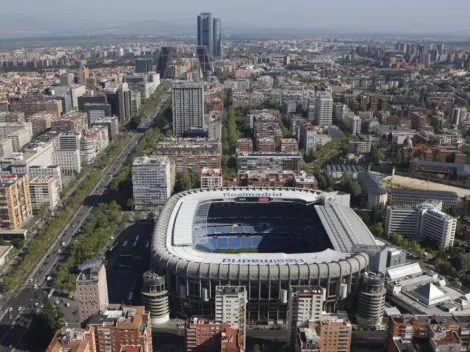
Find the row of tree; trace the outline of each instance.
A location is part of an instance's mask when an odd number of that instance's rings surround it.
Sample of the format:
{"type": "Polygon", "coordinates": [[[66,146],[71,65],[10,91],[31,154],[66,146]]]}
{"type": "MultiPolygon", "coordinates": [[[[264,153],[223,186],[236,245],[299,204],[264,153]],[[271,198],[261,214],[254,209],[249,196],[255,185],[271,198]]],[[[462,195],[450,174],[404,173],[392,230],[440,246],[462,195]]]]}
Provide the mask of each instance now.
{"type": "Polygon", "coordinates": [[[122,136],[120,140],[109,148],[105,154],[100,157],[97,161],[95,169],[84,179],[80,186],[71,197],[67,199],[63,208],[59,211],[57,211],[54,217],[49,217],[39,235],[30,242],[26,254],[20,258],[19,263],[14,267],[10,271],[4,278],[4,285],[8,290],[16,287],[25,276],[44,254],[49,248],[50,244],[67,223],[69,223],[70,218],[74,212],[82,203],[90,192],[96,185],[102,177],[103,167],[100,160],[106,157],[108,161],[114,159],[124,147],[128,139],[128,136],[122,136]]]}
{"type": "Polygon", "coordinates": [[[55,283],[55,289],[71,292],[75,291],[75,286],[77,274],[77,265],[83,262],[102,256],[107,246],[112,242],[112,238],[122,220],[122,214],[120,206],[114,201],[109,204],[103,203],[99,203],[98,208],[92,219],[83,226],[83,235],[77,237],[73,244],[68,259],[59,269],[55,283]]]}
{"type": "Polygon", "coordinates": [[[390,240],[392,243],[400,247],[402,247],[414,254],[420,258],[424,258],[425,254],[425,249],[421,247],[421,245],[415,241],[407,239],[400,234],[395,232],[394,231],[391,235],[390,240]]]}

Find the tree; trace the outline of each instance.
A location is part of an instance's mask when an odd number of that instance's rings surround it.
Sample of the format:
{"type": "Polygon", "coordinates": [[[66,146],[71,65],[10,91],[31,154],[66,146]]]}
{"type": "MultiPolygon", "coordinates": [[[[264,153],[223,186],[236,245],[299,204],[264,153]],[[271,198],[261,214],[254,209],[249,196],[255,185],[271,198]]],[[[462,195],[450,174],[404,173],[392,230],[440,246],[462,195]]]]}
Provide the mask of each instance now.
{"type": "Polygon", "coordinates": [[[153,212],[149,212],[147,216],[147,220],[151,221],[155,221],[154,220],[156,216],[157,215],[153,212]]]}
{"type": "Polygon", "coordinates": [[[383,223],[379,222],[378,222],[370,228],[371,232],[376,236],[377,236],[381,235],[384,231],[384,228],[383,223]]]}
{"type": "Polygon", "coordinates": [[[255,344],[253,351],[254,352],[262,352],[261,347],[257,344],[255,344]]]}

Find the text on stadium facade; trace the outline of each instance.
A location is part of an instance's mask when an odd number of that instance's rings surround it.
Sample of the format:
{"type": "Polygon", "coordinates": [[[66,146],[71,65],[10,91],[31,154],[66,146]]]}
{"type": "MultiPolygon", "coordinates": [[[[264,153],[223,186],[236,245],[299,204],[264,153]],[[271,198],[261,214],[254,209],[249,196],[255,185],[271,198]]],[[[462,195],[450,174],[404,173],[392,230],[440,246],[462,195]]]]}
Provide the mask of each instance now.
{"type": "Polygon", "coordinates": [[[282,192],[223,192],[223,197],[282,197],[282,192]]]}
{"type": "Polygon", "coordinates": [[[303,259],[294,259],[296,258],[288,259],[246,259],[240,258],[242,259],[234,258],[223,258],[222,263],[244,264],[286,264],[305,263],[303,259]]]}

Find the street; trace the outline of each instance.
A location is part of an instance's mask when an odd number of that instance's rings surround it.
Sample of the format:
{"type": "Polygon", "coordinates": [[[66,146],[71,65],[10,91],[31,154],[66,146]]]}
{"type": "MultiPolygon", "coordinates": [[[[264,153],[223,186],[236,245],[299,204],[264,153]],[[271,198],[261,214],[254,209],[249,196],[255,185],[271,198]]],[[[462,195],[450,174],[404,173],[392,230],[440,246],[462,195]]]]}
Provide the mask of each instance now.
{"type": "Polygon", "coordinates": [[[21,349],[28,347],[22,345],[22,339],[27,329],[27,324],[15,325],[15,321],[20,320],[28,322],[28,313],[35,309],[35,303],[41,304],[51,291],[55,276],[59,267],[67,258],[67,248],[71,243],[78,230],[92,215],[92,211],[115,174],[119,172],[127,158],[142,136],[142,133],[136,133],[130,139],[125,147],[112,163],[104,169],[103,176],[90,193],[84,202],[72,216],[68,224],[55,239],[47,252],[37,264],[21,286],[11,292],[4,293],[0,309],[0,345],[5,346],[12,345],[21,349]],[[65,241],[65,247],[61,243],[65,241]]]}

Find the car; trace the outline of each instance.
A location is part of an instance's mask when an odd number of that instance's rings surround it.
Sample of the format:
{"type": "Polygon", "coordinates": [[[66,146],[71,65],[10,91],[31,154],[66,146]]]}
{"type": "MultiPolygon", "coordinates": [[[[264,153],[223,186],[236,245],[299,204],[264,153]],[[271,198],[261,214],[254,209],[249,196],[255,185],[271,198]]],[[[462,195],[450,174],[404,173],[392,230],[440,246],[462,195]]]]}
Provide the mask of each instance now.
{"type": "Polygon", "coordinates": [[[56,300],[55,303],[57,306],[59,304],[59,300],[56,300]]]}
{"type": "Polygon", "coordinates": [[[8,319],[12,319],[12,315],[10,314],[8,317],[8,319]]]}
{"type": "Polygon", "coordinates": [[[12,307],[9,307],[8,311],[10,312],[14,309],[12,307]]]}
{"type": "Polygon", "coordinates": [[[67,302],[65,305],[67,306],[65,307],[70,307],[70,303],[67,302]]]}
{"type": "Polygon", "coordinates": [[[34,286],[34,289],[37,289],[38,287],[38,285],[36,283],[34,286]]]}
{"type": "Polygon", "coordinates": [[[36,308],[38,305],[39,305],[37,301],[34,305],[35,305],[36,308]]]}
{"type": "Polygon", "coordinates": [[[28,281],[31,283],[33,283],[34,280],[32,278],[28,281]]]}
{"type": "Polygon", "coordinates": [[[18,308],[18,311],[21,311],[22,307],[20,305],[18,308]]]}

